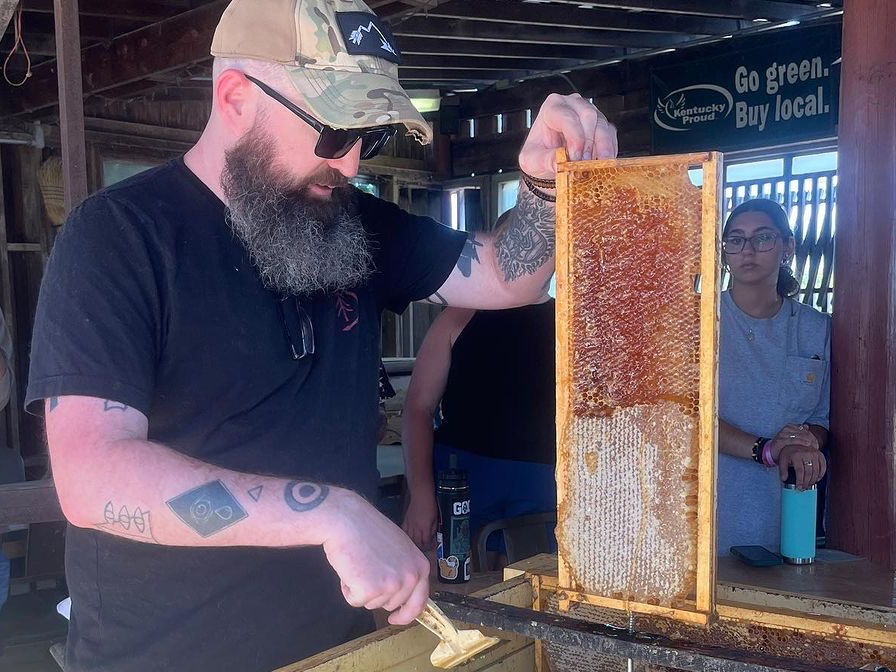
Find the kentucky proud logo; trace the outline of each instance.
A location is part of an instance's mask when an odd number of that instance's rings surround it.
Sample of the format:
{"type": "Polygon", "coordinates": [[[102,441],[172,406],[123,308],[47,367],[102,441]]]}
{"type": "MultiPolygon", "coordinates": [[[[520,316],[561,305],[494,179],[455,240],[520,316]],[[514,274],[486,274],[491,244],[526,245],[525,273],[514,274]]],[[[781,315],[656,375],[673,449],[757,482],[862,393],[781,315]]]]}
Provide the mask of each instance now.
{"type": "Polygon", "coordinates": [[[699,84],[676,89],[658,100],[653,115],[654,122],[665,130],[680,132],[691,130],[698,125],[709,122],[713,122],[726,117],[731,113],[734,103],[732,94],[725,88],[710,84],[699,84]]]}

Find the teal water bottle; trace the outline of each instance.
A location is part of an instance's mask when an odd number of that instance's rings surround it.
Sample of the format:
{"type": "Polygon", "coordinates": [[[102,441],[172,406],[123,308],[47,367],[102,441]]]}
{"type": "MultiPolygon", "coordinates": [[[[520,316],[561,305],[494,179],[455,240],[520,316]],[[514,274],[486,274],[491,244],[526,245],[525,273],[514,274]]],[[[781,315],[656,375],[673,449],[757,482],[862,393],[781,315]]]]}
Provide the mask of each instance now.
{"type": "Polygon", "coordinates": [[[792,466],[783,485],[781,504],[781,554],[786,563],[800,565],[815,562],[816,550],[817,488],[814,484],[807,489],[801,491],[796,488],[796,476],[792,466]]]}

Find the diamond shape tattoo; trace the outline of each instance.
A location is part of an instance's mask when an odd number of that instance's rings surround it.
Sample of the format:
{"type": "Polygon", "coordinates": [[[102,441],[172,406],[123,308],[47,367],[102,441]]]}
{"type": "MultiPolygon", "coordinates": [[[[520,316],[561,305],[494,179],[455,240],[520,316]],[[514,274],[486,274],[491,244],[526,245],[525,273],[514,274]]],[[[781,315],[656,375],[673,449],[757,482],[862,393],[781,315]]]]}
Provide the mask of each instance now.
{"type": "Polygon", "coordinates": [[[233,495],[220,480],[215,480],[190,490],[171,499],[166,502],[173,513],[202,537],[208,537],[246,518],[248,514],[233,495]]]}

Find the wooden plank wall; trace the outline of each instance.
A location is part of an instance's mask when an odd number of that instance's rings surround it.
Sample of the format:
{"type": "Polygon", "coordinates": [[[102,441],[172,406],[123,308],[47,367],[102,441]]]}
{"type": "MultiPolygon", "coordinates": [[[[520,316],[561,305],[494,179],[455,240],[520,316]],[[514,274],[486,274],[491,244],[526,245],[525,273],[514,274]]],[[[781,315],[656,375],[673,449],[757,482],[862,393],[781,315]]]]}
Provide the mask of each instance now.
{"type": "MultiPolygon", "coordinates": [[[[461,103],[461,133],[452,137],[452,170],[455,178],[517,169],[517,157],[528,132],[526,124],[526,109],[531,110],[531,120],[535,119],[541,104],[551,90],[563,94],[571,93],[570,83],[559,79],[550,79],[544,85],[520,87],[503,92],[488,92],[461,103]],[[497,130],[496,114],[504,114],[504,130],[499,134],[497,130]],[[474,119],[475,137],[470,137],[468,119],[474,119]]],[[[650,154],[650,137],[647,69],[643,64],[633,63],[617,69],[603,69],[575,81],[576,87],[583,97],[592,98],[594,103],[617,128],[620,156],[636,156],[650,154]]]]}
{"type": "Polygon", "coordinates": [[[7,317],[13,338],[14,378],[15,397],[6,413],[17,413],[20,424],[19,448],[26,463],[26,475],[30,478],[44,477],[46,448],[42,420],[23,413],[22,408],[28,372],[31,335],[40,282],[52,234],[52,226],[46,216],[38,181],[38,173],[42,157],[41,150],[26,146],[0,146],[0,158],[4,199],[8,254],[5,261],[10,285],[10,313],[7,317]]]}

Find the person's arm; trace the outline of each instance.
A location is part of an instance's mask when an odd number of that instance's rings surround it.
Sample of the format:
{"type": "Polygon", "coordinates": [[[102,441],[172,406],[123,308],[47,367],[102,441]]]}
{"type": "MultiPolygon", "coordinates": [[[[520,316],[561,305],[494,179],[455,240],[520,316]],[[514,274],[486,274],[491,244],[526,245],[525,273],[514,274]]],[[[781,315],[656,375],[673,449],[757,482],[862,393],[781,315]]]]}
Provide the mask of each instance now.
{"type": "Polygon", "coordinates": [[[438,514],[433,477],[433,416],[444,393],[451,364],[451,348],[457,337],[472,317],[475,311],[463,309],[447,308],[433,321],[417,355],[404,406],[402,440],[410,500],[402,527],[418,547],[424,550],[431,548],[438,525],[438,514]]]}
{"type": "Polygon", "coordinates": [[[353,606],[394,610],[389,620],[395,624],[406,624],[420,613],[428,596],[428,561],[403,533],[360,496],[348,490],[319,483],[241,473],[204,463],[147,440],[148,421],[144,414],[117,401],[80,396],[62,396],[45,400],[48,444],[60,503],[67,520],[73,525],[145,543],[180,546],[256,546],[279,547],[322,545],[328,560],[341,579],[345,598],[353,606]]]}
{"type": "MultiPolygon", "coordinates": [[[[820,480],[826,471],[826,462],[821,450],[827,437],[827,432],[823,427],[812,425],[799,425],[787,424],[773,437],[767,437],[771,457],[778,469],[781,480],[786,480],[790,466],[794,467],[798,487],[805,488],[820,480]]],[[[743,459],[753,460],[752,448],[758,437],[748,433],[720,419],[719,424],[719,451],[743,459]]]]}
{"type": "MultiPolygon", "coordinates": [[[[432,303],[478,309],[498,309],[538,303],[545,296],[554,268],[555,228],[555,208],[553,203],[539,197],[521,181],[517,202],[504,222],[492,233],[470,233],[455,268],[440,289],[426,300],[432,303]]],[[[519,156],[519,166],[523,172],[535,178],[553,180],[556,174],[556,149],[566,148],[571,160],[615,158],[617,151],[616,130],[594,106],[577,94],[566,96],[551,94],[544,102],[534,122],[519,156]]],[[[539,188],[553,198],[555,189],[539,188]]]]}
{"type": "Polygon", "coordinates": [[[758,437],[750,434],[728,423],[723,420],[719,419],[718,424],[718,433],[719,451],[723,453],[744,459],[753,460],[752,448],[758,437]]]}

